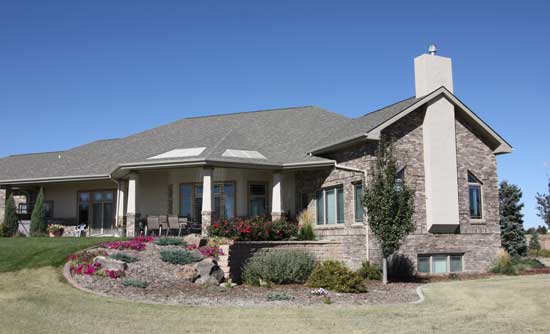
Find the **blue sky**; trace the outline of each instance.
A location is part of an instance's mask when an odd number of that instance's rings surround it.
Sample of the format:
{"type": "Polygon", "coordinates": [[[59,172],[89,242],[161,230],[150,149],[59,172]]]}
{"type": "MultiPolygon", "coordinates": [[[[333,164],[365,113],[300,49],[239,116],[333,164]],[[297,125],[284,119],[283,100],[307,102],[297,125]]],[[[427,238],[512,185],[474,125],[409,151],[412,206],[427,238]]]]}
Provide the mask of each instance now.
{"type": "Polygon", "coordinates": [[[0,1],[0,123],[3,135],[0,147],[0,157],[12,154],[65,149],[98,139],[121,137],[184,117],[291,106],[315,105],[353,117],[415,94],[412,59],[426,50],[429,43],[438,43],[439,54],[453,58],[455,94],[515,146],[515,153],[498,158],[500,178],[518,184],[524,191],[526,226],[542,224],[535,213],[534,193],[546,191],[546,180],[550,175],[550,148],[548,144],[550,117],[550,5],[548,1],[457,1],[453,2],[395,1],[137,1],[4,1],[0,1]]]}

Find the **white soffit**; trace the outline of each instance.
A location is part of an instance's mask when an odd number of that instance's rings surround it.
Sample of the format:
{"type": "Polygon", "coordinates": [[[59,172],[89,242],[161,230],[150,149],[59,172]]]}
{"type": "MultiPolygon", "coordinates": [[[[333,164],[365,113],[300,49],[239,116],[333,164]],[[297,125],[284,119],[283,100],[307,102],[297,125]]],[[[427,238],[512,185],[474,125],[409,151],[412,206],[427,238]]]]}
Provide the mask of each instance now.
{"type": "Polygon", "coordinates": [[[222,155],[222,156],[227,157],[243,158],[252,159],[265,159],[267,158],[257,151],[240,150],[232,149],[226,149],[222,155]]]}
{"type": "Polygon", "coordinates": [[[176,149],[154,156],[147,158],[148,159],[161,159],[176,158],[193,157],[198,156],[207,148],[205,147],[200,147],[196,148],[192,148],[176,149]]]}

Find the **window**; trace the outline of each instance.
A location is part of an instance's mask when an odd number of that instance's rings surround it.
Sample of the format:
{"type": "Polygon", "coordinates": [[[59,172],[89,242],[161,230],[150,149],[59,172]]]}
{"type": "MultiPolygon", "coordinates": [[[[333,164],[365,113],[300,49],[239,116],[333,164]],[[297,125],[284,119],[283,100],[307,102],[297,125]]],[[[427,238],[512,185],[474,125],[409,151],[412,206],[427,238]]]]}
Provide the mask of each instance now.
{"type": "Polygon", "coordinates": [[[442,274],[460,272],[463,270],[463,255],[457,254],[436,254],[432,255],[418,255],[417,268],[417,273],[434,274],[442,274]]]}
{"type": "Polygon", "coordinates": [[[50,200],[46,201],[44,201],[44,206],[45,214],[46,218],[53,218],[54,212],[54,202],[50,200]]]}
{"type": "Polygon", "coordinates": [[[430,271],[430,257],[428,256],[418,256],[418,272],[423,273],[429,273],[430,271]]]}
{"type": "Polygon", "coordinates": [[[264,183],[250,183],[248,188],[249,194],[249,216],[265,216],[267,212],[267,185],[264,183]]]}
{"type": "Polygon", "coordinates": [[[397,172],[395,180],[395,189],[400,190],[404,189],[403,188],[405,176],[405,167],[402,168],[402,169],[397,172]]]}
{"type": "Polygon", "coordinates": [[[363,191],[363,185],[361,184],[355,184],[354,187],[354,196],[355,218],[355,222],[363,222],[364,215],[364,211],[362,203],[363,191]]]}
{"type": "Polygon", "coordinates": [[[468,173],[469,198],[469,203],[470,219],[482,219],[482,183],[474,176],[470,173],[468,173]]]}
{"type": "Polygon", "coordinates": [[[316,198],[317,224],[340,224],[344,223],[344,194],[342,185],[334,188],[325,189],[316,193],[316,198]]]}
{"type": "MultiPolygon", "coordinates": [[[[202,184],[180,184],[180,197],[179,216],[188,218],[191,221],[201,221],[202,217],[202,209],[203,189],[202,184]]],[[[220,219],[231,219],[235,217],[235,185],[232,181],[225,183],[213,183],[213,217],[215,220],[220,219]]]]}

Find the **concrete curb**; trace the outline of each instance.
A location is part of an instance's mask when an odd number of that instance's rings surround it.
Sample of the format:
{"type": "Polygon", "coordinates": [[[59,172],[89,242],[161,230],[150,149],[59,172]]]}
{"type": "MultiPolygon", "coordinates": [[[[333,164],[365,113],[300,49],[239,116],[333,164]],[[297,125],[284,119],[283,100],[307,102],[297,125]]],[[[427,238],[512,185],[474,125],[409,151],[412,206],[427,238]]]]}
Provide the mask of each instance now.
{"type": "Polygon", "coordinates": [[[420,304],[424,302],[425,300],[425,296],[422,290],[422,287],[424,286],[419,286],[418,288],[417,286],[416,292],[419,297],[419,299],[415,301],[411,302],[411,304],[420,304]]]}

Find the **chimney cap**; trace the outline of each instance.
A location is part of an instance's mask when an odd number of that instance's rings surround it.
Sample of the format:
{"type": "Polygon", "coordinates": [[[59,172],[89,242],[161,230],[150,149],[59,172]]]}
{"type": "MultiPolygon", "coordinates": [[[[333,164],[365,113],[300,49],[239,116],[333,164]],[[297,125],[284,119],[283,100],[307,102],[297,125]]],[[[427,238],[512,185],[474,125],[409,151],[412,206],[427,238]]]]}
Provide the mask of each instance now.
{"type": "Polygon", "coordinates": [[[436,44],[430,44],[428,49],[428,53],[431,55],[435,55],[437,52],[437,48],[436,44]]]}

